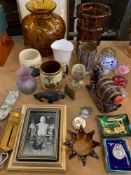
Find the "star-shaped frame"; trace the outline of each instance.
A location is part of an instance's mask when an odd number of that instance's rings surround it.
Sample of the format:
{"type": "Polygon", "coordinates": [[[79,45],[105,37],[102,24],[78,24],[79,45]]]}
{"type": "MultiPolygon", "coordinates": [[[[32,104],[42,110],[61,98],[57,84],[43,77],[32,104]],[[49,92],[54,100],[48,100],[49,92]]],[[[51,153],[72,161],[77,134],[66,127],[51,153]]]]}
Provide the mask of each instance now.
{"type": "Polygon", "coordinates": [[[66,141],[65,143],[64,141],[64,145],[68,147],[70,149],[70,153],[68,157],[70,159],[71,159],[77,156],[78,157],[79,157],[84,167],[86,165],[87,157],[88,156],[95,157],[93,158],[99,159],[99,158],[95,151],[94,150],[95,147],[100,146],[100,142],[95,141],[93,140],[93,136],[95,132],[93,129],[91,132],[86,133],[82,127],[80,127],[79,131],[77,133],[69,130],[69,133],[71,137],[71,139],[66,141]]]}

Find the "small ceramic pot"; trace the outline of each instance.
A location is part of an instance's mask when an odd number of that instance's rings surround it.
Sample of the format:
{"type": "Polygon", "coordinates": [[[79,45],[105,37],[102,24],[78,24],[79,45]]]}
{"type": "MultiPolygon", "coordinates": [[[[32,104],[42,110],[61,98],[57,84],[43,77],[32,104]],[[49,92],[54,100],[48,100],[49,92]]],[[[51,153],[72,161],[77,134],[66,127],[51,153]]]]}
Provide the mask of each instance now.
{"type": "Polygon", "coordinates": [[[48,91],[52,91],[60,89],[62,86],[64,76],[63,75],[64,73],[63,72],[64,68],[62,68],[66,65],[63,64],[63,65],[58,62],[54,60],[49,60],[44,62],[43,62],[40,67],[40,74],[41,84],[44,89],[48,91]]]}
{"type": "Polygon", "coordinates": [[[31,48],[27,49],[25,49],[20,52],[19,57],[19,61],[21,66],[29,67],[33,66],[34,67],[39,68],[42,62],[42,59],[40,54],[38,50],[31,48]]]}

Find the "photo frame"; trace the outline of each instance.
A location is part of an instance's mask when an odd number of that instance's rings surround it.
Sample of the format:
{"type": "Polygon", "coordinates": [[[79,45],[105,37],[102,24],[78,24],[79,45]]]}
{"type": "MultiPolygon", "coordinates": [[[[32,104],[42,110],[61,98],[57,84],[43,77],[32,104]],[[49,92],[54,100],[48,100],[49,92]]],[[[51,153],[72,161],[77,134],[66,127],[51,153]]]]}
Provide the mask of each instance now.
{"type": "Polygon", "coordinates": [[[25,105],[22,107],[21,114],[21,118],[22,118],[19,130],[14,149],[11,154],[8,165],[7,169],[9,170],[38,171],[46,171],[51,172],[49,171],[58,172],[64,172],[66,168],[66,157],[65,148],[63,144],[65,142],[66,136],[66,106],[64,105],[25,105]]]}

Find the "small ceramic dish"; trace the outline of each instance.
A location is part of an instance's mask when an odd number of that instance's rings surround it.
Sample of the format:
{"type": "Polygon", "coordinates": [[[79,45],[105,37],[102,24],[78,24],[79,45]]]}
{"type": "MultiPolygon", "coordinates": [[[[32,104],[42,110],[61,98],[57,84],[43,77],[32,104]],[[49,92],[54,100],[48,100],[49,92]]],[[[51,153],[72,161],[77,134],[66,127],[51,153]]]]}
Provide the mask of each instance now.
{"type": "Polygon", "coordinates": [[[128,116],[127,114],[121,114],[117,115],[99,115],[97,119],[98,119],[98,123],[100,130],[102,136],[105,137],[113,137],[128,136],[126,135],[131,136],[131,125],[129,121],[128,116]]]}

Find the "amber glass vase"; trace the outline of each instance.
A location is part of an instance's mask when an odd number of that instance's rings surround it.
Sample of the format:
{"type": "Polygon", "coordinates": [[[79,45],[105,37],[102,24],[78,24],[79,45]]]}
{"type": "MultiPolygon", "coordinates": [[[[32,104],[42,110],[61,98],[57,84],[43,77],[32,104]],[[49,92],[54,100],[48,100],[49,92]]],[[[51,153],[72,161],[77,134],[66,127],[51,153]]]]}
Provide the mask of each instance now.
{"type": "Polygon", "coordinates": [[[56,5],[54,1],[50,0],[46,1],[48,0],[43,1],[37,0],[36,1],[32,0],[26,4],[26,7],[31,13],[24,18],[22,22],[22,30],[25,44],[28,45],[32,46],[31,47],[36,49],[39,50],[39,51],[43,57],[46,57],[52,54],[51,44],[56,40],[61,39],[64,37],[65,31],[65,25],[64,21],[60,16],[55,13],[53,13],[53,11],[56,7],[56,5]]]}
{"type": "Polygon", "coordinates": [[[97,3],[93,3],[94,2],[90,3],[84,3],[77,6],[77,28],[78,34],[77,39],[83,41],[93,41],[95,42],[99,40],[101,36],[101,35],[104,31],[107,24],[111,15],[111,10],[109,6],[103,4],[97,3]]]}

